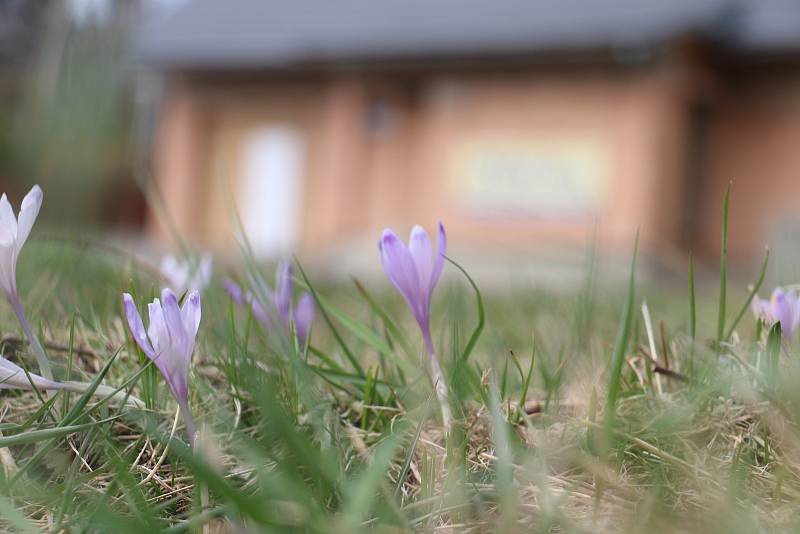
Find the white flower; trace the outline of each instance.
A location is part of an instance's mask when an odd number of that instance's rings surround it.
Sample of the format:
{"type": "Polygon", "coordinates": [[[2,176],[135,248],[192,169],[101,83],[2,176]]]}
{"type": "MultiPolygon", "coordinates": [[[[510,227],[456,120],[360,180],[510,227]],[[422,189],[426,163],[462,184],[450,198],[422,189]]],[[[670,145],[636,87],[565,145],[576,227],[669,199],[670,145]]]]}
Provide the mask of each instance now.
{"type": "Polygon", "coordinates": [[[16,281],[16,265],[19,254],[30,232],[39,212],[44,197],[40,186],[35,185],[23,199],[20,210],[18,220],[5,194],[0,199],[0,286],[9,297],[17,294],[16,281]]]}

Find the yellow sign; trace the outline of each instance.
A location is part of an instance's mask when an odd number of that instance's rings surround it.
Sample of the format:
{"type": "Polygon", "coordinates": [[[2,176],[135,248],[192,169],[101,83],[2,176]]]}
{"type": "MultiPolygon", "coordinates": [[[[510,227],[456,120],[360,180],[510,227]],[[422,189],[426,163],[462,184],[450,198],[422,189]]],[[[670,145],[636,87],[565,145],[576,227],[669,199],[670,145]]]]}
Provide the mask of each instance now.
{"type": "Polygon", "coordinates": [[[461,144],[454,152],[452,171],[452,192],[459,205],[470,214],[481,215],[567,217],[592,216],[599,211],[605,192],[606,183],[603,146],[585,141],[528,141],[516,139],[506,140],[472,140],[461,144]]]}

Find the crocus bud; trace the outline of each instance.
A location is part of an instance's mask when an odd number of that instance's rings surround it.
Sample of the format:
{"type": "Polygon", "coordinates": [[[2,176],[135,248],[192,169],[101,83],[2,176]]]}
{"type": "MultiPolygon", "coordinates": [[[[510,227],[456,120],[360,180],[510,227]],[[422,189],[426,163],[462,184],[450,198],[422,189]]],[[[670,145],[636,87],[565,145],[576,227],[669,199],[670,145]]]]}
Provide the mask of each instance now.
{"type": "Polygon", "coordinates": [[[126,292],[123,296],[124,308],[129,328],[133,338],[148,358],[152,360],[164,377],[183,414],[190,440],[194,440],[194,425],[188,401],[188,381],[189,369],[201,317],[200,295],[196,290],[188,294],[181,309],[178,304],[177,297],[171,289],[167,288],[162,291],[162,300],[156,299],[148,305],[149,323],[146,331],[141,317],[131,295],[126,292]]]}
{"type": "Polygon", "coordinates": [[[39,186],[35,185],[23,199],[20,210],[18,220],[4,192],[0,200],[0,285],[7,296],[17,295],[16,281],[16,267],[18,256],[31,231],[40,209],[44,194],[39,186]]]}
{"type": "Polygon", "coordinates": [[[276,288],[274,298],[275,306],[284,325],[289,328],[290,322],[294,321],[297,336],[301,343],[305,341],[315,314],[314,300],[310,293],[304,292],[294,306],[293,301],[293,276],[291,263],[283,260],[278,267],[276,275],[276,288]]]}

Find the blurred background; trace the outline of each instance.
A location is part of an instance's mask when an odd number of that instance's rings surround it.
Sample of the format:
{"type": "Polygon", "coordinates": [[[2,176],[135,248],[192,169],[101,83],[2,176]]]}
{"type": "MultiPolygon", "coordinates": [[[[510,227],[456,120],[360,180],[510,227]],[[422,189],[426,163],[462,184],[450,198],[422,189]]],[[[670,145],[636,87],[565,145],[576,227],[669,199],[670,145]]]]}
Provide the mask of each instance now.
{"type": "Polygon", "coordinates": [[[268,260],[294,252],[336,274],[377,267],[376,242],[384,226],[405,234],[415,222],[433,230],[437,219],[446,222],[452,252],[471,268],[504,276],[516,272],[566,280],[585,267],[588,249],[614,270],[628,261],[636,229],[640,227],[643,248],[657,276],[685,278],[687,254],[712,267],[718,261],[722,197],[731,182],[730,252],[733,262],[751,277],[767,244],[772,250],[771,276],[782,282],[798,282],[800,266],[800,3],[794,0],[603,0],[381,0],[225,0],[2,0],[0,10],[0,186],[16,205],[33,182],[46,190],[42,219],[54,231],[98,232],[108,238],[174,249],[181,241],[224,257],[237,253],[236,228],[241,224],[257,256],[268,260]]]}

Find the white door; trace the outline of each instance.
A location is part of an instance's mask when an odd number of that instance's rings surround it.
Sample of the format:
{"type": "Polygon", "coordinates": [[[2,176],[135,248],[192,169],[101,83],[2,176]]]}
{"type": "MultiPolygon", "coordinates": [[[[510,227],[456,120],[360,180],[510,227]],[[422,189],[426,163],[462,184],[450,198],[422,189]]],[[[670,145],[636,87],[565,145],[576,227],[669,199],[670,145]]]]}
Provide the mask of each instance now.
{"type": "Polygon", "coordinates": [[[253,129],[245,138],[243,149],[242,184],[239,202],[241,218],[244,230],[256,256],[275,258],[290,252],[294,245],[297,237],[303,170],[303,141],[297,129],[287,125],[269,125],[253,129]]]}

